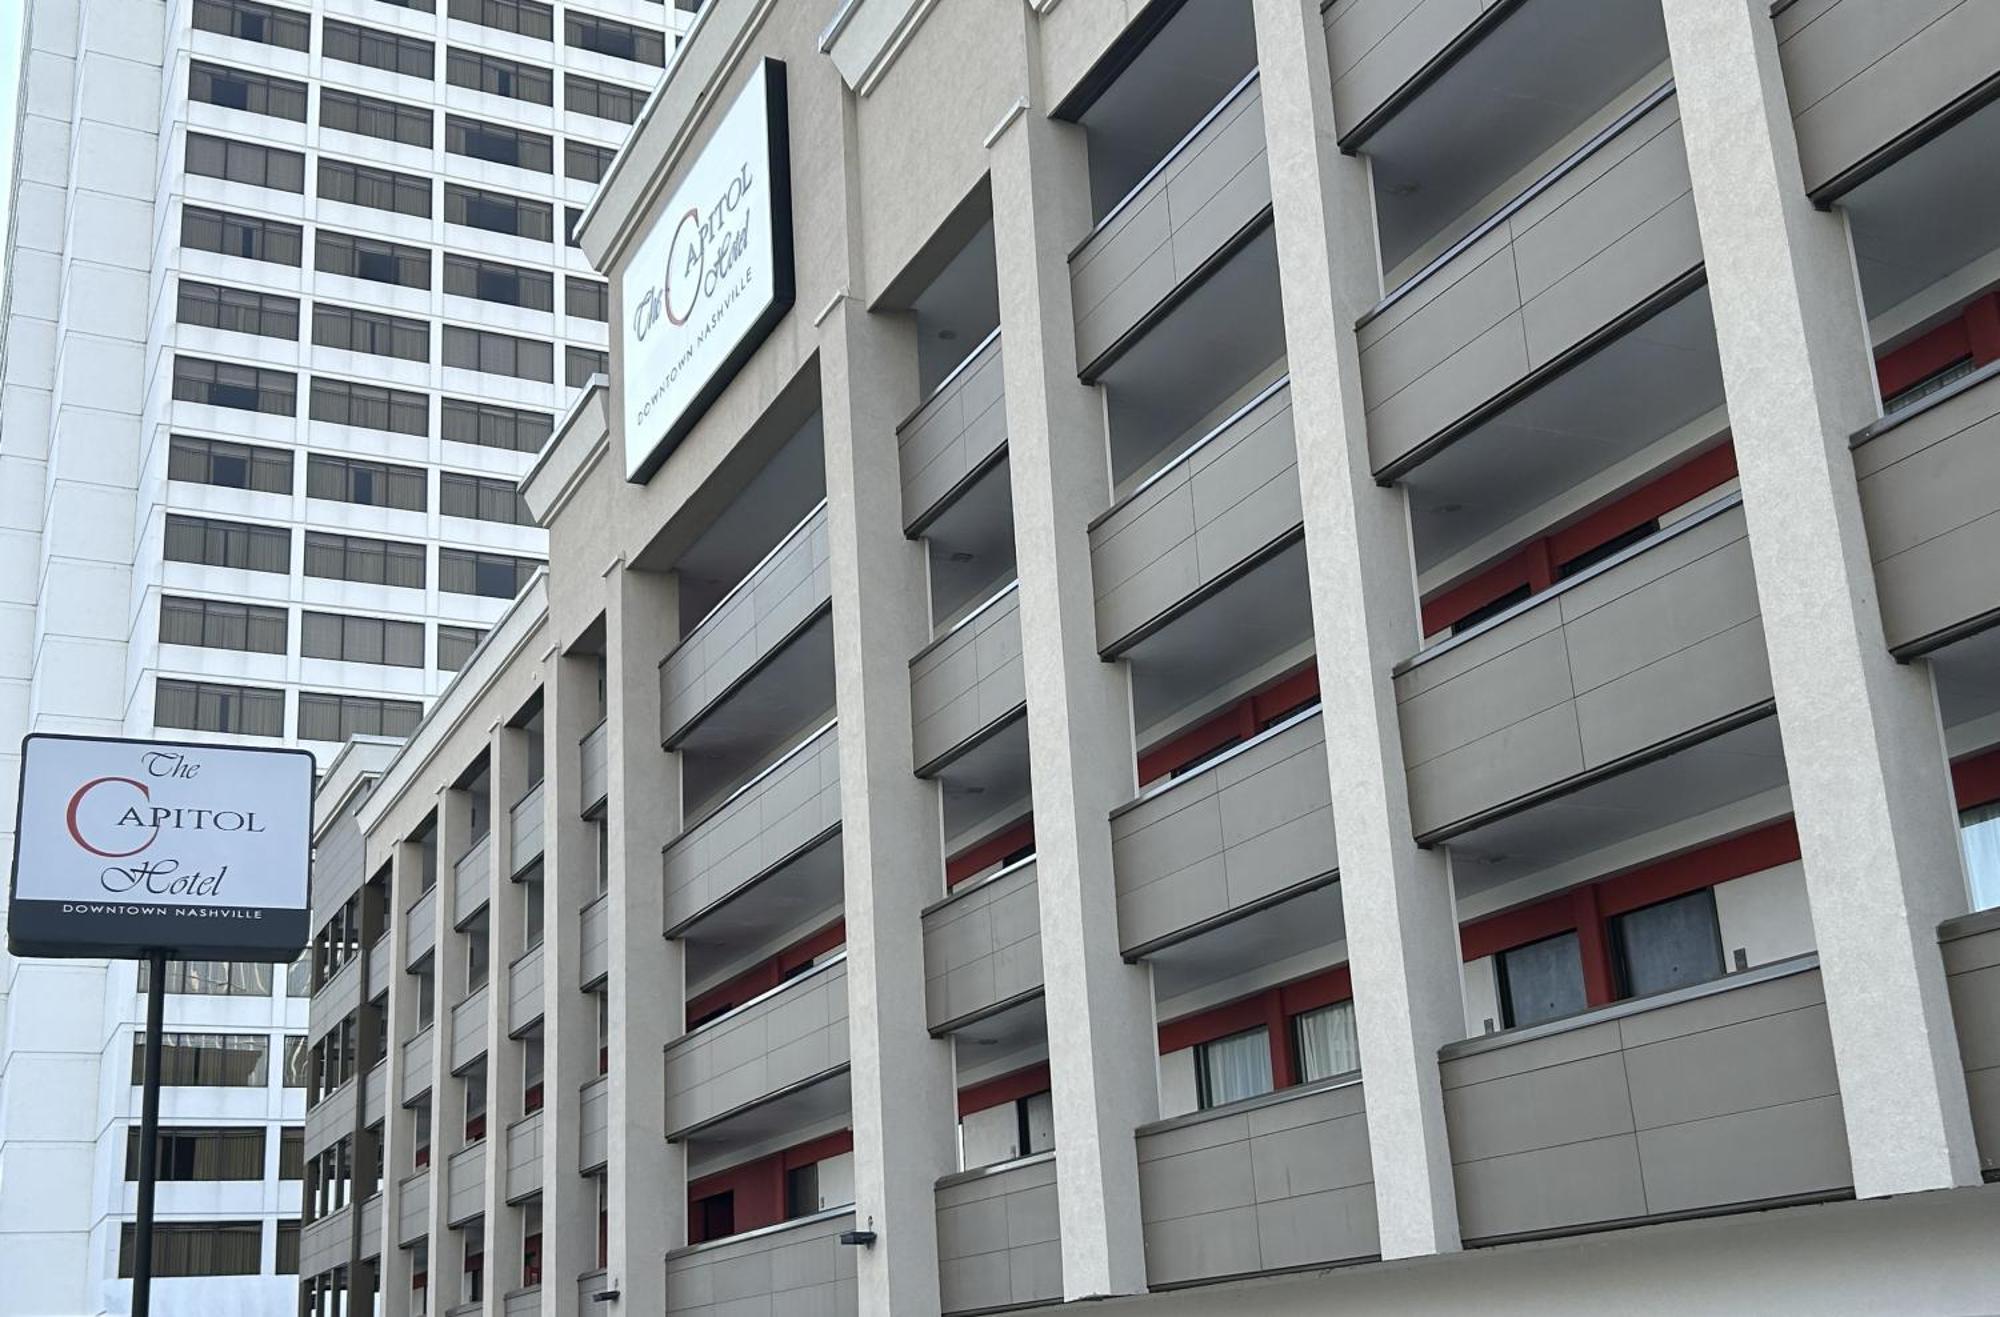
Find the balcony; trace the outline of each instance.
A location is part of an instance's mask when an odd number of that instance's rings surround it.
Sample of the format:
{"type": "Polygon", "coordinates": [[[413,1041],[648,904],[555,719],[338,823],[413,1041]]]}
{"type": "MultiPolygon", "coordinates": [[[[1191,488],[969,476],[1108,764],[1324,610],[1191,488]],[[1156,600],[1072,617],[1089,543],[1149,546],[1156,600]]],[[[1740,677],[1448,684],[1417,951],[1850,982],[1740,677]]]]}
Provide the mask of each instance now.
{"type": "Polygon", "coordinates": [[[1148,1284],[1157,1288],[1372,1258],[1379,1250],[1372,1172],[1361,1081],[1349,1074],[1141,1127],[1136,1136],[1148,1284]]]}
{"type": "Polygon", "coordinates": [[[608,977],[609,937],[609,903],[608,894],[597,897],[582,909],[579,926],[579,987],[590,989],[608,977]]]}
{"type": "Polygon", "coordinates": [[[364,1260],[379,1257],[384,1246],[383,1226],[384,1216],[383,1196],[379,1191],[371,1195],[360,1204],[360,1242],[359,1255],[364,1260]]]}
{"type": "Polygon", "coordinates": [[[747,1312],[813,1314],[817,1317],[849,1317],[859,1311],[855,1267],[857,1249],[839,1244],[839,1234],[856,1228],[852,1208],[841,1208],[669,1252],[666,1256],[666,1308],[668,1312],[711,1312],[726,1295],[730,1307],[747,1312]]]}
{"type": "Polygon", "coordinates": [[[666,1128],[670,1139],[681,1139],[752,1108],[797,1094],[845,1073],[848,1063],[846,968],[844,956],[810,969],[666,1045],[666,1128]]]}
{"type": "Polygon", "coordinates": [[[303,1138],[307,1156],[325,1148],[342,1136],[352,1133],[356,1126],[356,1107],[360,1086],[352,1079],[322,1096],[306,1113],[303,1138]]]}
{"type": "Polygon", "coordinates": [[[930,776],[950,760],[992,734],[1002,724],[1025,710],[1025,687],[1021,651],[1018,583],[1010,584],[934,640],[910,660],[914,760],[919,776],[930,776]]]}
{"type": "Polygon", "coordinates": [[[388,1066],[385,1060],[380,1060],[365,1073],[362,1082],[363,1111],[361,1121],[364,1127],[375,1125],[383,1120],[386,1114],[386,1093],[388,1077],[388,1066]]]}
{"type": "Polygon", "coordinates": [[[426,1026],[402,1044],[403,1085],[402,1090],[406,1104],[430,1091],[433,1085],[433,1027],[426,1026]]]}
{"type": "Polygon", "coordinates": [[[430,1203],[430,1171],[425,1169],[401,1181],[398,1190],[398,1215],[396,1243],[400,1246],[408,1246],[427,1237],[429,1230],[430,1203]]]}
{"type": "Polygon", "coordinates": [[[543,814],[544,784],[538,781],[511,809],[509,818],[510,834],[511,877],[519,875],[542,857],[544,849],[544,819],[543,814]]]}
{"type": "Polygon", "coordinates": [[[579,745],[579,786],[583,815],[592,817],[603,807],[608,798],[608,722],[601,722],[584,736],[579,745]]]}
{"type": "Polygon", "coordinates": [[[1271,204],[1260,87],[1253,69],[1118,203],[1111,207],[1069,259],[1075,315],[1079,374],[1091,380],[1191,289],[1267,226],[1271,204]]]}
{"type": "Polygon", "coordinates": [[[453,1007],[451,1013],[451,1028],[447,1064],[452,1073],[459,1073],[486,1053],[488,1044],[487,1025],[488,987],[484,985],[453,1007]]]}
{"type": "Polygon", "coordinates": [[[371,998],[380,996],[388,987],[395,970],[392,945],[393,941],[387,931],[368,948],[366,955],[366,989],[371,998]]]}
{"type": "Polygon", "coordinates": [[[936,1185],[937,1224],[942,1310],[946,1314],[994,1311],[1063,1299],[1063,1275],[1054,1154],[1047,1153],[944,1177],[936,1185]]]}
{"type": "Polygon", "coordinates": [[[302,1274],[311,1275],[326,1271],[349,1260],[354,1222],[351,1207],[344,1207],[301,1227],[299,1238],[299,1262],[302,1274]]]}
{"type": "MultiPolygon", "coordinates": [[[[665,846],[663,853],[665,935],[679,936],[727,903],[746,902],[751,906],[801,900],[837,904],[840,898],[839,828],[840,824],[839,745],[836,725],[829,722],[733,793],[716,808],[665,846]]],[[[756,913],[745,907],[744,921],[756,913]]]]}
{"type": "Polygon", "coordinates": [[[2000,9],[1979,0],[1794,0],[1774,7],[1780,60],[1791,104],[1806,188],[1816,201],[1826,202],[1865,175],[1906,136],[1968,97],[1994,75],[2000,42],[2000,9]]]}
{"type": "Polygon", "coordinates": [[[424,892],[409,909],[403,922],[405,946],[404,965],[409,968],[418,965],[434,951],[438,929],[437,924],[438,889],[434,886],[428,891],[424,892]]]}
{"type": "Polygon", "coordinates": [[[996,328],[897,429],[905,533],[918,536],[946,505],[1005,456],[1007,435],[1003,390],[1000,336],[996,328]]]}
{"type": "Polygon", "coordinates": [[[543,945],[539,943],[509,965],[507,976],[508,1001],[506,1026],[509,1037],[517,1037],[544,1016],[544,964],[543,945]]]}
{"type": "Polygon", "coordinates": [[[541,1191],[543,1186],[542,1154],[543,1132],[543,1112],[536,1111],[513,1123],[506,1130],[504,1153],[504,1184],[506,1202],[517,1202],[541,1191]]]}
{"type": "Polygon", "coordinates": [[[362,967],[359,958],[351,958],[336,971],[312,997],[312,1015],[325,1026],[329,1027],[353,1013],[361,1003],[361,981],[362,967]]]}
{"type": "MultiPolygon", "coordinates": [[[[1652,761],[1768,715],[1772,692],[1741,501],[1731,495],[1481,624],[1419,653],[1399,667],[1395,679],[1415,832],[1431,843],[1652,761]]],[[[1739,772],[1714,771],[1684,785],[1685,802],[1698,811],[1712,793],[1782,785],[1782,764],[1762,748],[1743,758],[1739,772]]],[[[1607,810],[1570,820],[1578,830],[1603,827],[1607,810]]],[[[1633,799],[1599,803],[1629,809],[1633,799]]]]}
{"type": "Polygon", "coordinates": [[[1702,256],[1676,102],[1669,82],[1644,98],[1524,191],[1402,282],[1360,322],[1359,341],[1371,460],[1379,477],[1394,477],[1571,367],[1630,327],[1685,296],[1702,279],[1702,256]]]}
{"type": "Polygon", "coordinates": [[[1992,567],[2000,558],[2000,518],[1993,514],[1992,490],[2000,486],[2000,363],[1994,363],[1867,428],[1856,437],[1855,462],[1888,643],[1899,658],[1919,655],[2000,621],[2000,581],[1992,567]]]}
{"type": "Polygon", "coordinates": [[[484,1210],[486,1175],[485,1159],[486,1145],[483,1141],[453,1153],[449,1159],[447,1181],[446,1224],[455,1228],[480,1215],[484,1210]]]}
{"type": "Polygon", "coordinates": [[[1316,707],[1291,716],[1254,738],[1232,747],[1196,770],[1160,783],[1112,814],[1111,827],[1121,949],[1132,959],[1332,881],[1337,867],[1323,719],[1316,707]]]}
{"type": "Polygon", "coordinates": [[[923,913],[927,1025],[935,1036],[952,1032],[957,1026],[994,1015],[1043,991],[1036,865],[1032,856],[985,878],[967,882],[923,913]]]}
{"type": "Polygon", "coordinates": [[[608,1159],[609,1112],[608,1107],[608,1076],[600,1076],[580,1086],[581,1105],[579,1145],[579,1170],[586,1175],[603,1167],[608,1159]]]}
{"type": "Polygon", "coordinates": [[[540,1286],[511,1290],[504,1295],[502,1301],[502,1317],[537,1317],[541,1312],[541,1293],[540,1286]]]}
{"type": "Polygon", "coordinates": [[[1110,655],[1128,647],[1152,628],[1220,587],[1301,533],[1302,522],[1288,376],[1272,384],[1098,516],[1089,526],[1100,650],[1110,655]]]}
{"type": "Polygon", "coordinates": [[[488,903],[492,864],[492,836],[490,831],[480,837],[453,865],[453,927],[462,928],[488,903]]]}
{"type": "Polygon", "coordinates": [[[2000,910],[1986,910],[1947,922],[1938,930],[1966,1077],[1981,1167],[1990,1181],[2000,1172],[2000,910]]]}
{"type": "Polygon", "coordinates": [[[1572,1018],[1447,1045],[1440,1062],[1462,1229],[1467,1240],[1485,1242],[1844,1195],[1853,1181],[1817,959],[1809,955],[1657,996],[1626,1001],[1572,1018]]]}

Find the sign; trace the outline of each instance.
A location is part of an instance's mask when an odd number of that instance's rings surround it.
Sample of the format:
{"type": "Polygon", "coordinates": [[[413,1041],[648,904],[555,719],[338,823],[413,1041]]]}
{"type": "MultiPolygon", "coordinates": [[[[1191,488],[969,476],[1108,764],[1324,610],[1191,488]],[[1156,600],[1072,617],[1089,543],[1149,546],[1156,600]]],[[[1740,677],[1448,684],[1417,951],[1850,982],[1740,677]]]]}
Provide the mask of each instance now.
{"type": "Polygon", "coordinates": [[[9,944],[14,955],[129,959],[157,949],[183,959],[292,960],[307,943],[314,759],[308,751],[39,734],[24,738],[9,915],[9,944]]]}
{"type": "Polygon", "coordinates": [[[794,282],[785,65],[767,57],[759,65],[628,262],[622,278],[622,386],[625,452],[628,480],[644,482],[688,432],[792,305],[794,282]]]}

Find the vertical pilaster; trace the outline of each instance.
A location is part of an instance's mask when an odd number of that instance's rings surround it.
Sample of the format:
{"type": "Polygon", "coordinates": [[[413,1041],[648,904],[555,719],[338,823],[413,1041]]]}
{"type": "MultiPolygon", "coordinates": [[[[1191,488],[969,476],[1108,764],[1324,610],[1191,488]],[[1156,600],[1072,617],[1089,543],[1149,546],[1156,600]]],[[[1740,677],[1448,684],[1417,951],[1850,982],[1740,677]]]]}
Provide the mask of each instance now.
{"type": "Polygon", "coordinates": [[[389,890],[390,960],[386,1025],[389,1041],[383,1148],[383,1219],[385,1235],[378,1279],[382,1317],[409,1317],[412,1280],[411,1254],[399,1241],[405,1179],[412,1174],[414,1151],[414,1116],[404,1107],[410,1096],[402,1058],[402,1045],[417,1034],[416,986],[406,969],[408,940],[413,930],[409,912],[421,893],[422,847],[406,841],[393,843],[389,890]]]}
{"type": "Polygon", "coordinates": [[[1401,493],[1377,486],[1370,469],[1355,324],[1379,289],[1367,166],[1338,153],[1326,43],[1317,0],[1255,0],[1254,7],[1310,580],[1345,925],[1367,1104],[1382,1254],[1390,1258],[1456,1249],[1459,1229],[1442,1100],[1437,1048],[1464,1035],[1453,890],[1443,856],[1415,845],[1391,669],[1420,639],[1406,516],[1401,493]]]}
{"type": "Polygon", "coordinates": [[[525,934],[525,914],[518,885],[512,879],[519,865],[513,850],[513,807],[529,787],[530,732],[503,724],[490,731],[488,760],[493,802],[493,841],[488,903],[489,975],[486,1016],[487,1120],[484,1211],[489,1306],[497,1312],[505,1293],[520,1286],[520,1211],[507,1201],[506,1170],[510,1127],[525,1115],[520,1044],[508,1035],[512,962],[521,955],[525,934]]]}
{"type": "Polygon", "coordinates": [[[1079,381],[1068,253],[1090,230],[1087,169],[1081,130],[1049,119],[1039,88],[1038,21],[1023,11],[1031,93],[1023,109],[997,130],[989,145],[1011,488],[1020,567],[1019,604],[1022,633],[1038,640],[1023,647],[1064,1276],[1066,1299],[1143,1291],[1146,1282],[1134,1131],[1158,1113],[1157,1049],[1149,978],[1120,957],[1108,814],[1137,790],[1126,670],[1098,658],[1088,521],[1111,502],[1101,399],[1079,381]]]}
{"type": "Polygon", "coordinates": [[[1965,890],[1935,691],[1927,664],[1899,665],[1887,651],[1848,438],[1877,416],[1871,346],[1844,219],[1815,209],[1806,196],[1769,7],[1760,0],[1666,0],[1664,8],[1767,645],[1823,980],[1857,1194],[1864,1197],[1974,1183],[1979,1179],[1963,1071],[1936,936],[1938,922],[1965,909],[1965,890]]]}
{"type": "Polygon", "coordinates": [[[428,1287],[431,1311],[447,1310],[459,1301],[461,1265],[456,1233],[446,1225],[451,1158],[464,1144],[463,1087],[450,1071],[451,1009],[462,987],[464,947],[456,928],[455,862],[467,848],[471,837],[471,806],[465,792],[447,787],[438,793],[437,826],[437,894],[434,904],[438,919],[432,964],[434,1009],[429,1048],[432,1075],[428,1287]]]}

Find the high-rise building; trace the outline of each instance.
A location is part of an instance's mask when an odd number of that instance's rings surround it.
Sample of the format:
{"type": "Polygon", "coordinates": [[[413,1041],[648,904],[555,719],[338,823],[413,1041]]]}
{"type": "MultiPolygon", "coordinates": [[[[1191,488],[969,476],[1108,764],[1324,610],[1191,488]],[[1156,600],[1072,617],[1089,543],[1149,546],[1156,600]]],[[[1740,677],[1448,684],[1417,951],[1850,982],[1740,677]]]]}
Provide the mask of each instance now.
{"type": "Polygon", "coordinates": [[[1989,0],[1184,0],[712,0],[582,222],[583,248],[611,283],[612,371],[568,412],[522,487],[550,561],[402,748],[353,746],[321,795],[320,947],[345,949],[311,1009],[311,1048],[362,1060],[313,1089],[301,1274],[311,1314],[993,1314],[1103,1297],[1105,1314],[1966,1311],[2000,1289],[2000,681],[2000,7],[1989,0]]]}
{"type": "MultiPolygon", "coordinates": [[[[26,0],[3,20],[25,24],[0,413],[0,849],[10,845],[19,736],[37,729],[313,747],[323,764],[349,736],[406,733],[544,558],[544,535],[522,511],[515,486],[579,384],[605,368],[607,289],[568,236],[696,8],[681,0],[26,0]]],[[[133,1203],[127,1139],[138,1112],[132,1037],[144,1015],[133,965],[0,963],[0,1314],[87,1314],[124,1309],[133,1203]]],[[[170,1181],[161,1185],[156,1312],[265,1315],[293,1303],[303,1104],[304,981],[248,967],[177,969],[166,1016],[175,1048],[162,1115],[170,1181]]]]}

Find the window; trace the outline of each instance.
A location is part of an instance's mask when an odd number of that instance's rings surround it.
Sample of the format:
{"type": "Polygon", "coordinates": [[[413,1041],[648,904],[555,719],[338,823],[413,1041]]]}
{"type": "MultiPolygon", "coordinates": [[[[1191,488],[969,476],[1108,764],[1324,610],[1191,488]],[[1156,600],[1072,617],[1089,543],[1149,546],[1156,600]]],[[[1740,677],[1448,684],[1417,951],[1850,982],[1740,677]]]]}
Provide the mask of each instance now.
{"type": "Polygon", "coordinates": [[[181,238],[184,247],[296,267],[301,262],[302,228],[297,225],[192,206],[183,208],[181,238]]]}
{"type": "MultiPolygon", "coordinates": [[[[282,1275],[297,1275],[300,1269],[299,1260],[299,1247],[302,1226],[300,1222],[280,1220],[277,1224],[276,1249],[274,1264],[275,1272],[282,1275]]],[[[345,1274],[343,1269],[336,1269],[336,1282],[344,1289],[345,1274]]]]}
{"type": "Polygon", "coordinates": [[[553,372],[553,346],[546,342],[518,338],[505,334],[446,325],[443,329],[443,362],[444,366],[546,382],[551,381],[553,372]]]}
{"type": "Polygon", "coordinates": [[[552,7],[534,0],[449,0],[448,17],[548,41],[553,36],[552,7]]]}
{"type": "Polygon", "coordinates": [[[586,385],[594,374],[608,374],[608,353],[601,351],[570,346],[566,350],[566,384],[572,388],[580,388],[586,385]]]}
{"type": "Polygon", "coordinates": [[[304,157],[301,153],[192,132],[186,138],[185,165],[188,173],[296,193],[303,192],[304,157]]]}
{"type": "Polygon", "coordinates": [[[1563,562],[1556,569],[1556,579],[1563,580],[1579,574],[1615,556],[1626,549],[1645,540],[1660,530],[1658,518],[1650,518],[1563,562]]]}
{"type": "Polygon", "coordinates": [[[286,1126],[281,1129],[279,1152],[279,1175],[281,1180],[300,1180],[304,1179],[303,1126],[286,1126]]]}
{"type": "Polygon", "coordinates": [[[422,716],[422,705],[417,702],[344,695],[301,692],[299,699],[299,738],[304,740],[345,741],[356,735],[408,736],[422,716]]]}
{"type": "Polygon", "coordinates": [[[553,172],[553,139],[545,134],[449,115],[446,126],[446,152],[499,164],[545,173],[553,172]]]}
{"type": "Polygon", "coordinates": [[[423,39],[364,27],[330,18],[323,19],[322,52],[326,58],[399,73],[428,80],[434,76],[433,44],[423,39]]]}
{"type": "MultiPolygon", "coordinates": [[[[151,1243],[151,1273],[155,1278],[254,1275],[261,1271],[261,1223],[253,1221],[187,1222],[155,1222],[151,1243]]],[[[121,1225],[118,1276],[132,1278],[135,1260],[136,1222],[126,1222],[121,1225]]]]}
{"type": "Polygon", "coordinates": [[[429,289],[431,285],[431,256],[427,249],[320,229],[316,235],[315,268],[322,272],[418,289],[429,289]]]}
{"type": "Polygon", "coordinates": [[[565,276],[566,311],[569,316],[601,322],[608,322],[609,313],[608,296],[608,284],[574,275],[565,276]]]}
{"type": "Polygon", "coordinates": [[[456,48],[447,51],[446,78],[450,84],[504,97],[547,106],[553,103],[553,76],[551,70],[539,66],[456,48]]]}
{"type": "Polygon", "coordinates": [[[316,377],[311,380],[309,415],[315,421],[377,429],[407,435],[428,435],[429,398],[426,394],[338,380],[316,377]]]}
{"type": "Polygon", "coordinates": [[[1569,932],[1501,952],[1495,957],[1504,1027],[1521,1027],[1578,1013],[1587,1008],[1578,934],[1569,932]]]}
{"type": "Polygon", "coordinates": [[[1533,591],[1529,584],[1520,584],[1486,603],[1471,610],[1451,624],[1451,634],[1456,635],[1471,629],[1532,597],[1533,591]]]}
{"type": "Polygon", "coordinates": [[[549,273],[498,262],[451,254],[444,256],[444,291],[452,295],[545,311],[553,310],[553,276],[549,273]]]}
{"type": "Polygon", "coordinates": [[[157,683],[154,721],[159,727],[273,737],[284,735],[284,694],[282,690],[160,678],[157,683]]]}
{"type": "Polygon", "coordinates": [[[419,1170],[429,1165],[429,1155],[431,1140],[431,1114],[429,1098],[425,1096],[412,1108],[413,1124],[413,1136],[412,1140],[414,1168],[419,1170]]]}
{"type": "Polygon", "coordinates": [[[307,657],[418,668],[423,667],[423,628],[421,624],[387,619],[306,611],[301,617],[302,656],[307,657]]]}
{"type": "Polygon", "coordinates": [[[817,1162],[789,1168],[785,1172],[785,1215],[788,1220],[810,1215],[819,1210],[819,1191],[817,1162]]]}
{"type": "Polygon", "coordinates": [[[1723,951],[1712,888],[1705,888],[1617,916],[1609,921],[1614,965],[1622,996],[1644,996],[1714,980],[1725,973],[1723,951]]]}
{"type": "Polygon", "coordinates": [[[445,222],[546,242],[552,235],[552,211],[549,205],[511,196],[447,183],[445,190],[445,222]]]}
{"type": "Polygon", "coordinates": [[[1959,380],[1971,375],[1980,367],[1972,356],[1966,356],[1903,388],[1884,399],[1884,414],[1889,415],[1907,408],[1926,397],[1942,391],[1959,380]]]}
{"type": "Polygon", "coordinates": [[[189,68],[189,95],[191,100],[303,123],[306,118],[306,85],[301,82],[195,61],[189,68]]]}
{"type": "MultiPolygon", "coordinates": [[[[168,961],[164,990],[170,994],[268,997],[272,990],[273,980],[272,966],[264,963],[219,961],[168,961]]],[[[150,976],[148,962],[141,961],[138,965],[137,991],[147,992],[150,976]]]]}
{"type": "Polygon", "coordinates": [[[1198,1103],[1202,1110],[1270,1092],[1274,1086],[1267,1030],[1260,1028],[1198,1045],[1195,1051],[1198,1103]]]}
{"type": "Polygon", "coordinates": [[[249,445],[222,440],[176,435],[171,437],[168,467],[169,479],[223,487],[284,494],[291,492],[294,458],[289,450],[249,445]]]}
{"type": "Polygon", "coordinates": [[[427,473],[423,468],[399,466],[365,460],[313,454],[307,460],[307,496],[312,498],[422,512],[427,506],[427,473]]]}
{"type": "Polygon", "coordinates": [[[161,602],[160,643],[283,655],[287,651],[287,609],[235,603],[218,600],[164,596],[161,602]]]}
{"type": "Polygon", "coordinates": [[[285,995],[292,998],[309,998],[312,992],[311,979],[311,957],[309,952],[303,952],[296,959],[288,964],[286,976],[285,995]]]}
{"type": "Polygon", "coordinates": [[[523,950],[530,950],[542,944],[544,937],[544,884],[542,864],[538,859],[529,871],[518,879],[523,907],[523,950]]]}
{"type": "Polygon", "coordinates": [[[544,1072],[545,1066],[544,1041],[538,1029],[523,1036],[523,1094],[524,1112],[533,1112],[542,1109],[544,1096],[544,1072]]]}
{"type": "Polygon", "coordinates": [[[166,560],[255,571],[288,573],[290,569],[290,529],[167,514],[163,551],[166,560]]]}
{"type": "Polygon", "coordinates": [[[463,668],[485,635],[485,631],[477,628],[450,625],[441,623],[438,627],[437,646],[437,667],[442,671],[456,672],[463,668]]]}
{"type": "Polygon", "coordinates": [[[580,239],[578,232],[583,213],[582,209],[577,207],[565,207],[565,244],[572,248],[580,248],[580,239]]]}
{"type": "MultiPolygon", "coordinates": [[[[485,1137],[486,1094],[485,1062],[481,1059],[465,1071],[462,1078],[464,1099],[465,1137],[468,1142],[476,1141],[485,1137]]],[[[474,946],[480,940],[475,937],[474,946]]]]}
{"type": "Polygon", "coordinates": [[[564,79],[564,106],[566,110],[625,124],[634,123],[647,94],[639,89],[598,81],[569,72],[564,79]]]}
{"type": "Polygon", "coordinates": [[[242,410],[289,416],[296,412],[296,376],[289,372],[176,356],[174,367],[174,399],[242,410]]]}
{"type": "Polygon", "coordinates": [[[193,25],[196,29],[214,32],[244,40],[273,45],[303,52],[309,50],[309,17],[305,14],[248,0],[195,0],[193,8],[193,25]]]}
{"type": "Polygon", "coordinates": [[[304,574],[311,577],[421,589],[426,583],[426,558],[424,545],[312,531],[307,531],[305,539],[304,574]]]}
{"type": "Polygon", "coordinates": [[[314,309],[313,340],[315,345],[416,361],[429,361],[429,322],[317,302],[314,309]]]}
{"type": "MultiPolygon", "coordinates": [[[[157,1178],[162,1182],[262,1180],[264,1173],[265,1139],[262,1127],[235,1128],[219,1127],[170,1127],[157,1130],[157,1178]]],[[[125,1180],[136,1181],[139,1177],[139,1162],[143,1144],[137,1126],[128,1129],[125,1180]]]]}
{"type": "Polygon", "coordinates": [[[381,2],[394,5],[398,7],[425,13],[436,13],[435,0],[381,0],[381,2]]]}
{"type": "Polygon", "coordinates": [[[521,1285],[526,1286],[538,1286],[542,1279],[542,1210],[540,1198],[529,1200],[523,1207],[522,1238],[522,1272],[521,1285]]]}
{"type": "Polygon", "coordinates": [[[1960,816],[1960,838],[1965,867],[1970,885],[1970,909],[1977,911],[2000,905],[2000,801],[1964,811],[1960,816]]]}
{"type": "MultiPolygon", "coordinates": [[[[267,1036],[254,1034],[206,1034],[169,1031],[162,1034],[161,1077],[162,1086],[262,1087],[267,1083],[269,1044],[267,1036]]],[[[131,1082],[135,1087],[143,1082],[145,1063],[145,1041],[143,1033],[135,1033],[132,1048],[131,1082]]]]}
{"type": "Polygon", "coordinates": [[[495,554],[439,547],[439,588],[444,591],[493,598],[510,599],[515,597],[542,564],[538,561],[495,554]]]}
{"type": "Polygon", "coordinates": [[[323,128],[349,132],[408,145],[428,148],[432,143],[432,112],[428,109],[324,87],[321,91],[321,124],[323,128]]]}
{"type": "Polygon", "coordinates": [[[322,157],[319,163],[318,196],[323,199],[426,218],[432,214],[431,182],[426,178],[322,157]]]}
{"type": "Polygon", "coordinates": [[[608,1057],[609,1043],[609,1021],[608,990],[601,989],[595,992],[598,1046],[598,1075],[605,1075],[609,1073],[608,1057]]]}
{"type": "Polygon", "coordinates": [[[1352,1001],[1341,1001],[1322,1008],[1302,1013],[1293,1018],[1293,1029],[1300,1082],[1310,1082],[1360,1070],[1360,1061],[1352,1001]]]}
{"type": "Polygon", "coordinates": [[[178,284],[177,319],[180,323],[290,340],[298,338],[299,304],[295,298],[225,287],[183,279],[178,284]]]}
{"type": "Polygon", "coordinates": [[[699,1218],[699,1234],[693,1237],[704,1241],[723,1238],[736,1233],[732,1189],[700,1199],[695,1205],[699,1218]]]}
{"type": "Polygon", "coordinates": [[[662,33],[638,28],[606,18],[569,10],[565,20],[565,44],[571,47],[626,60],[663,67],[665,60],[665,45],[662,33]]]}
{"type": "Polygon", "coordinates": [[[483,1303],[484,1234],[482,1221],[475,1221],[462,1228],[463,1242],[463,1255],[460,1298],[463,1303],[483,1303]]]}
{"type": "Polygon", "coordinates": [[[465,400],[446,398],[441,401],[441,426],[444,439],[467,444],[526,452],[538,452],[552,435],[553,419],[548,414],[489,405],[465,400]]]}
{"type": "Polygon", "coordinates": [[[601,181],[616,153],[616,148],[604,147],[570,138],[565,144],[565,176],[571,179],[593,183],[601,181]]]}
{"type": "Polygon", "coordinates": [[[534,524],[516,483],[503,479],[490,479],[454,473],[440,473],[441,512],[445,515],[510,524],[529,525],[534,524]]]}

